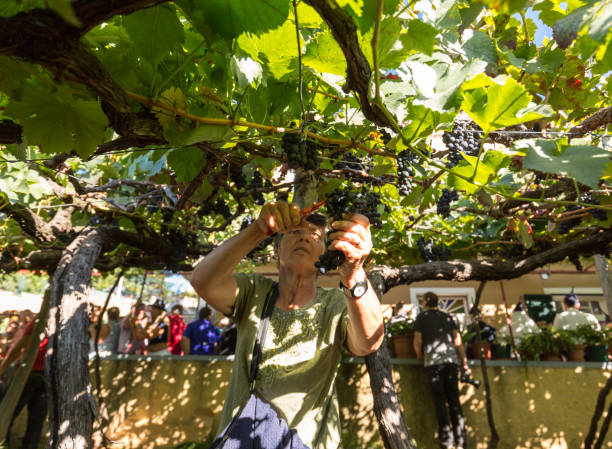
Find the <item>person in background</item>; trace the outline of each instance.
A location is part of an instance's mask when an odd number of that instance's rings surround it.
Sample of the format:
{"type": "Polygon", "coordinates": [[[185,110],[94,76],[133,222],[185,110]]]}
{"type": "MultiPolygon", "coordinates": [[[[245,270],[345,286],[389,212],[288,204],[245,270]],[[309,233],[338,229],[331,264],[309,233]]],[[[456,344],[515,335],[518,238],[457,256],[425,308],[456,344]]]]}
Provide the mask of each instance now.
{"type": "Polygon", "coordinates": [[[459,365],[465,374],[471,375],[461,337],[456,323],[450,315],[438,309],[438,296],[432,292],[426,292],[420,302],[424,310],[417,316],[414,327],[414,347],[418,358],[423,360],[430,383],[438,424],[438,437],[442,449],[458,448],[465,448],[466,439],[465,422],[459,398],[458,379],[459,365]]]}
{"type": "MultiPolygon", "coordinates": [[[[511,319],[512,334],[516,345],[529,334],[540,333],[541,331],[537,324],[527,313],[522,301],[520,299],[512,311],[511,319]]],[[[497,339],[509,341],[510,337],[510,332],[507,324],[505,324],[499,328],[496,333],[497,339]]]]}
{"type": "Polygon", "coordinates": [[[555,316],[553,327],[560,330],[574,330],[583,325],[589,325],[595,330],[600,331],[600,325],[596,317],[589,313],[584,312],[580,310],[580,302],[577,296],[572,292],[565,296],[563,303],[565,311],[555,316]]]}
{"type": "MultiPolygon", "coordinates": [[[[117,353],[118,352],[119,338],[121,327],[119,311],[118,307],[110,307],[107,311],[108,322],[101,325],[98,341],[98,351],[99,355],[104,356],[117,353]]],[[[97,323],[90,325],[90,333],[92,341],[95,341],[96,328],[97,323]]]]}
{"type": "Polygon", "coordinates": [[[170,353],[174,355],[183,355],[183,351],[180,344],[186,325],[182,316],[183,312],[183,308],[180,304],[176,304],[171,308],[171,312],[169,317],[170,325],[170,332],[168,346],[170,353]]]}
{"type": "Polygon", "coordinates": [[[120,328],[117,353],[134,354],[139,353],[146,336],[143,326],[141,324],[146,317],[144,304],[142,302],[138,302],[133,305],[129,314],[121,321],[120,328]]]}
{"type": "MultiPolygon", "coordinates": [[[[43,426],[47,412],[47,393],[43,373],[48,338],[44,335],[40,342],[37,355],[12,417],[11,422],[20,414],[23,408],[27,406],[27,428],[21,444],[21,449],[36,449],[40,441],[43,426]]],[[[10,365],[22,358],[33,336],[34,328],[37,321],[34,317],[17,336],[11,345],[5,357],[0,363],[0,381],[4,378],[10,365]]]]}
{"type": "Polygon", "coordinates": [[[478,343],[478,338],[477,333],[479,330],[483,343],[493,344],[496,334],[496,329],[487,323],[482,319],[482,315],[478,307],[474,306],[470,310],[469,314],[471,322],[468,326],[467,330],[469,335],[473,335],[468,341],[467,356],[470,358],[478,358],[478,353],[472,353],[472,344],[478,343]],[[476,320],[477,324],[472,321],[476,320]]]}
{"type": "Polygon", "coordinates": [[[220,338],[220,330],[211,322],[212,314],[212,309],[208,305],[199,310],[198,315],[199,319],[189,324],[183,332],[183,337],[181,341],[181,346],[185,354],[198,355],[210,355],[215,354],[215,344],[220,338]]]}
{"type": "Polygon", "coordinates": [[[171,354],[168,348],[169,342],[170,320],[166,312],[166,303],[160,298],[155,301],[151,306],[151,321],[146,328],[146,334],[148,341],[147,354],[166,355],[170,355],[171,354]]]}
{"type": "Polygon", "coordinates": [[[237,338],[237,328],[234,322],[230,318],[224,317],[219,323],[221,327],[221,334],[215,348],[216,353],[220,355],[232,355],[235,353],[237,338]]]}

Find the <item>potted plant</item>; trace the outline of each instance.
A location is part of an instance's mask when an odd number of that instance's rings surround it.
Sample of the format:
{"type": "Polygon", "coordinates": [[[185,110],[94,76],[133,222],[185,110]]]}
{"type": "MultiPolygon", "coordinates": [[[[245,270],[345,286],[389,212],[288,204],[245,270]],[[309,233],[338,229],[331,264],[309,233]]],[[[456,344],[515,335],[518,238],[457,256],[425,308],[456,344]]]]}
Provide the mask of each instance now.
{"type": "Polygon", "coordinates": [[[411,358],[415,358],[416,354],[413,343],[414,339],[414,321],[404,315],[398,315],[391,318],[386,324],[386,333],[390,336],[392,344],[393,351],[396,357],[411,358]]]}
{"type": "Polygon", "coordinates": [[[577,343],[583,345],[586,358],[590,361],[597,361],[604,362],[608,361],[607,353],[608,345],[607,347],[608,334],[607,330],[600,331],[594,329],[589,325],[582,325],[572,332],[577,343]]]}
{"type": "Polygon", "coordinates": [[[542,335],[542,332],[538,332],[536,333],[531,333],[527,335],[518,343],[517,347],[517,351],[522,359],[527,360],[539,360],[541,356],[546,350],[546,343],[545,339],[542,335]]]}
{"type": "Polygon", "coordinates": [[[567,331],[559,330],[547,327],[542,327],[541,337],[543,341],[543,352],[541,356],[541,360],[554,361],[562,361],[563,359],[561,353],[564,352],[568,352],[572,346],[572,340],[571,336],[567,331]]]}

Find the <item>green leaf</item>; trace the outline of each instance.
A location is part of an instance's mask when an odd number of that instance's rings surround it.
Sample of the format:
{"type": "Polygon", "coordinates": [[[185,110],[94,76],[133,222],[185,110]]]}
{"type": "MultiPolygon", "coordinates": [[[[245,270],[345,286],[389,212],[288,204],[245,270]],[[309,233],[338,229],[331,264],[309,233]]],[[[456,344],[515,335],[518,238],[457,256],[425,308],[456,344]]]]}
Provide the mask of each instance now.
{"type": "Polygon", "coordinates": [[[160,61],[172,50],[176,49],[184,40],[184,34],[183,27],[176,14],[175,9],[168,5],[160,5],[137,11],[129,15],[123,17],[123,24],[127,31],[130,38],[134,43],[138,52],[150,61],[154,65],[160,61]]]}
{"type": "Polygon", "coordinates": [[[233,56],[230,62],[230,66],[232,73],[237,80],[239,87],[242,88],[249,86],[257,87],[260,83],[262,79],[262,68],[260,64],[249,57],[241,58],[233,56]]]}
{"type": "Polygon", "coordinates": [[[329,73],[334,75],[345,76],[347,66],[341,50],[330,31],[325,31],[312,38],[308,45],[307,50],[302,59],[304,65],[321,73],[329,73]]]}
{"type": "Polygon", "coordinates": [[[495,44],[487,34],[481,31],[477,31],[464,43],[463,48],[468,59],[480,59],[490,64],[495,65],[498,59],[495,44]]]}
{"type": "Polygon", "coordinates": [[[538,171],[575,178],[580,183],[596,188],[605,171],[606,165],[610,159],[610,153],[598,147],[583,145],[563,147],[559,148],[557,142],[548,140],[538,139],[534,140],[526,140],[515,143],[518,149],[527,149],[523,162],[523,168],[538,171]]]}
{"type": "Polygon", "coordinates": [[[479,188],[479,186],[486,185],[490,179],[494,176],[496,172],[493,168],[483,161],[479,162],[476,170],[476,167],[477,157],[470,156],[462,154],[466,161],[461,163],[453,168],[448,178],[448,185],[458,190],[464,190],[468,195],[476,192],[479,188]],[[468,181],[477,169],[472,182],[468,181]]]}
{"type": "Polygon", "coordinates": [[[205,155],[201,149],[194,147],[190,147],[188,148],[176,149],[167,154],[167,160],[168,164],[174,171],[178,180],[182,182],[189,182],[194,179],[204,166],[206,162],[206,158],[205,155]]]}
{"type": "Polygon", "coordinates": [[[164,130],[164,136],[171,144],[179,146],[187,146],[202,142],[220,143],[228,140],[235,134],[230,127],[226,125],[210,125],[202,124],[196,127],[180,130],[175,127],[169,127],[164,130]]]}
{"type": "MultiPolygon", "coordinates": [[[[297,47],[295,26],[292,22],[288,21],[279,27],[262,34],[257,35],[250,33],[243,33],[237,40],[238,45],[253,59],[265,65],[275,79],[279,79],[292,71],[291,65],[297,58],[297,47]]],[[[300,36],[302,50],[305,45],[300,36]]]]}
{"type": "Polygon", "coordinates": [[[608,35],[609,35],[612,28],[612,0],[604,0],[593,8],[597,9],[594,11],[595,17],[588,27],[588,33],[593,39],[601,43],[605,42],[608,35]]]}
{"type": "Polygon", "coordinates": [[[483,130],[487,134],[494,130],[542,118],[553,114],[552,109],[547,105],[540,105],[536,106],[531,104],[532,96],[524,87],[512,78],[507,77],[504,84],[500,85],[495,82],[488,89],[480,88],[465,92],[462,108],[483,130]]]}
{"type": "Polygon", "coordinates": [[[71,0],[46,0],[48,7],[56,12],[63,19],[67,22],[77,27],[81,27],[83,25],[79,19],[75,14],[74,10],[71,4],[71,0]]]}
{"type": "Polygon", "coordinates": [[[423,106],[411,105],[408,110],[407,116],[410,120],[410,123],[402,129],[402,135],[406,137],[410,143],[412,142],[420,137],[426,136],[431,134],[436,124],[436,118],[434,112],[423,106]]]}
{"type": "Polygon", "coordinates": [[[23,132],[29,143],[39,145],[42,151],[48,154],[75,151],[83,158],[89,157],[102,141],[108,121],[99,104],[92,100],[85,100],[74,97],[68,88],[60,88],[56,92],[52,92],[30,80],[21,101],[10,101],[5,111],[23,126],[23,132]]]}
{"type": "Polygon", "coordinates": [[[452,64],[436,84],[434,97],[424,99],[420,99],[415,100],[414,104],[421,104],[435,111],[444,112],[457,107],[460,100],[458,99],[459,89],[465,81],[470,79],[478,74],[480,74],[485,70],[487,63],[481,60],[471,60],[464,64],[452,64]]]}
{"type": "Polygon", "coordinates": [[[205,36],[209,34],[215,34],[225,39],[232,39],[245,32],[259,34],[282,25],[289,15],[291,2],[284,0],[208,0],[204,1],[196,0],[179,0],[175,3],[180,7],[199,32],[205,36]]]}
{"type": "Polygon", "coordinates": [[[404,47],[417,53],[423,53],[428,55],[432,55],[436,41],[436,36],[439,31],[432,26],[417,19],[413,19],[408,22],[406,32],[402,34],[400,38],[404,47]]]}
{"type": "Polygon", "coordinates": [[[528,249],[533,246],[533,239],[531,233],[531,229],[529,225],[526,221],[520,220],[518,223],[518,234],[521,241],[524,247],[528,249]]]}
{"type": "Polygon", "coordinates": [[[482,3],[489,8],[496,11],[501,14],[511,14],[520,10],[524,9],[527,0],[482,0],[482,3]]]}

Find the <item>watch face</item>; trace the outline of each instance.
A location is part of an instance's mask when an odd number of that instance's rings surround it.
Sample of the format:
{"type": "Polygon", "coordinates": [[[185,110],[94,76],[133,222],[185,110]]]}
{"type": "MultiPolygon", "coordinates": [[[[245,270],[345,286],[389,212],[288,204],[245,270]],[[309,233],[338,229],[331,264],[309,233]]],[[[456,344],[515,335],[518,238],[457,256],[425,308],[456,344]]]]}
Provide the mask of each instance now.
{"type": "Polygon", "coordinates": [[[355,297],[359,297],[363,296],[366,292],[367,288],[367,286],[361,285],[356,285],[353,290],[353,294],[355,297]]]}

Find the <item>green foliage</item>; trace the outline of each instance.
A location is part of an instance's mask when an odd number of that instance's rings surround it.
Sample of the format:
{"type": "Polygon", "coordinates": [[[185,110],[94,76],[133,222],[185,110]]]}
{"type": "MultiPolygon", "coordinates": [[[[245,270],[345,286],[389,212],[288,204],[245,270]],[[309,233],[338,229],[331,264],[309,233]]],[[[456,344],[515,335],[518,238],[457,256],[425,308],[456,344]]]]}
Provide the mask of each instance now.
{"type": "Polygon", "coordinates": [[[540,332],[530,334],[523,338],[517,346],[517,351],[521,357],[526,360],[537,360],[542,356],[546,354],[557,354],[563,351],[568,351],[572,346],[572,336],[566,331],[558,330],[548,327],[542,327],[540,332]]]}
{"type": "Polygon", "coordinates": [[[386,334],[390,336],[394,336],[405,335],[412,336],[414,333],[414,321],[408,317],[399,315],[394,317],[390,321],[386,323],[386,334]]]}
{"type": "Polygon", "coordinates": [[[593,346],[598,346],[607,344],[608,340],[610,339],[610,335],[607,329],[601,330],[595,330],[592,326],[588,325],[582,325],[575,329],[576,330],[567,331],[574,344],[581,344],[593,346]]]}
{"type": "MultiPolygon", "coordinates": [[[[537,24],[521,15],[528,3],[523,0],[444,1],[411,3],[386,0],[381,18],[376,16],[377,1],[347,0],[336,2],[355,27],[350,45],[357,43],[372,70],[376,54],[379,72],[366,80],[344,54],[336,31],[305,2],[298,2],[299,46],[292,3],[285,0],[179,0],[108,18],[88,30],[80,40],[100,66],[95,68],[117,84],[106,87],[72,77],[70,54],[61,69],[15,56],[0,56],[0,118],[20,125],[24,143],[0,147],[0,157],[22,163],[0,161],[0,190],[5,201],[32,208],[41,219],[49,221],[60,204],[69,202],[75,180],[90,188],[126,178],[150,185],[141,189],[127,185],[109,189],[73,215],[73,225],[84,226],[94,218],[129,231],[155,232],[167,239],[171,230],[190,237],[189,246],[217,243],[238,230],[243,217],[258,215],[260,200],[248,186],[256,171],[274,182],[264,188],[263,199],[285,198],[291,183],[279,137],[293,123],[321,143],[321,165],[316,174],[321,198],[340,186],[362,185],[380,194],[382,227],[373,231],[376,244],[371,261],[394,266],[421,263],[415,243],[420,236],[452,250],[450,258],[494,257],[512,260],[590,233],[610,221],[585,216],[571,236],[553,232],[570,205],[586,206],[571,192],[556,190],[556,183],[566,178],[582,187],[601,190],[592,194],[608,212],[612,203],[607,195],[612,168],[609,149],[595,135],[569,141],[562,134],[609,104],[612,66],[612,11],[609,0],[582,2],[540,1],[532,6],[546,26],[554,27],[556,40],[534,41],[537,24]],[[448,150],[439,137],[467,116],[480,127],[479,138],[519,125],[528,131],[542,125],[550,134],[523,141],[485,142],[476,154],[464,154],[457,165],[448,167],[448,150]],[[155,120],[160,144],[143,149],[151,151],[109,154],[86,160],[103,144],[126,134],[147,137],[152,130],[139,127],[143,119],[155,120]],[[407,150],[415,152],[410,194],[398,195],[396,153],[407,150]],[[368,157],[368,180],[355,180],[349,170],[333,169],[343,151],[360,158],[368,157]],[[375,98],[379,105],[369,107],[396,122],[388,140],[362,110],[362,103],[375,98]],[[55,172],[24,162],[74,151],[78,157],[68,158],[65,169],[55,172]],[[446,220],[436,214],[436,202],[443,188],[457,189],[459,196],[446,220]],[[168,196],[180,197],[200,172],[203,177],[181,212],[163,216],[175,206],[168,196]],[[243,211],[220,230],[225,219],[204,207],[221,197],[232,211],[243,211]],[[130,98],[121,108],[121,118],[109,113],[107,98],[101,98],[106,88],[123,90],[115,98],[130,98]],[[228,175],[227,164],[238,168],[233,177],[244,176],[244,187],[228,175]],[[47,180],[66,188],[66,196],[60,199],[47,180]],[[363,85],[373,98],[360,98],[352,88],[363,85]],[[505,202],[527,198],[520,208],[503,208],[505,202]],[[376,23],[379,31],[376,49],[372,48],[376,23]],[[554,193],[535,196],[535,189],[554,193]],[[164,187],[171,195],[159,194],[164,187]]],[[[8,0],[0,3],[0,16],[8,17],[37,8],[51,8],[72,25],[77,23],[70,1],[8,0]]],[[[0,222],[1,250],[23,245],[24,256],[36,247],[11,219],[0,222]]],[[[132,249],[121,245],[112,255],[126,257],[132,249]]],[[[191,263],[198,257],[193,253],[184,260],[191,263]]]]}

